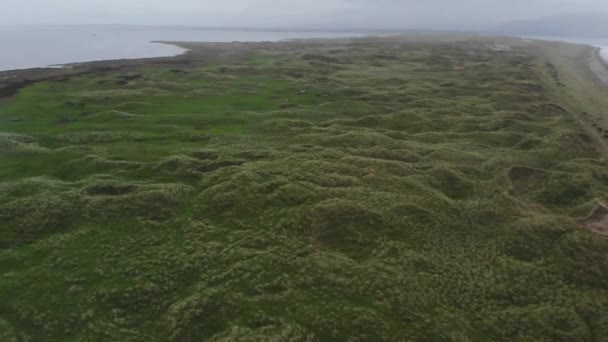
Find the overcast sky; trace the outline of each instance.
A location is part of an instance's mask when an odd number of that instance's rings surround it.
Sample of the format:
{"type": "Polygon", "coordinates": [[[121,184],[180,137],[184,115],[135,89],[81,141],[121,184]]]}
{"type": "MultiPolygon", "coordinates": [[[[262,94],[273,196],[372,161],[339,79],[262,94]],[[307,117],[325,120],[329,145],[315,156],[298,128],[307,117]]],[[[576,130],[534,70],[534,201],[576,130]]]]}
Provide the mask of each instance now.
{"type": "Polygon", "coordinates": [[[5,24],[179,24],[206,26],[271,27],[365,28],[469,29],[483,28],[514,19],[523,19],[567,12],[608,12],[608,0],[1,0],[2,14],[0,23],[5,24]]]}

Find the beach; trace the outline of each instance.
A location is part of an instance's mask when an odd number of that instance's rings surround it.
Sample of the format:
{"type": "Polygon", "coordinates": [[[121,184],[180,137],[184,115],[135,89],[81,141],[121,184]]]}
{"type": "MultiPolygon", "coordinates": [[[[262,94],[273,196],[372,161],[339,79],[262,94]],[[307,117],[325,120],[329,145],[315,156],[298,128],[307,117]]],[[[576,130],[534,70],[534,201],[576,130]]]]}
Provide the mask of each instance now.
{"type": "Polygon", "coordinates": [[[604,48],[600,48],[600,50],[599,54],[602,59],[604,62],[608,62],[608,47],[602,47],[604,48]]]}
{"type": "Polygon", "coordinates": [[[596,49],[595,59],[599,66],[594,66],[593,60],[591,63],[591,67],[594,72],[600,80],[604,83],[608,85],[608,59],[606,59],[605,50],[596,49]],[[603,50],[604,54],[601,54],[603,50]]]}

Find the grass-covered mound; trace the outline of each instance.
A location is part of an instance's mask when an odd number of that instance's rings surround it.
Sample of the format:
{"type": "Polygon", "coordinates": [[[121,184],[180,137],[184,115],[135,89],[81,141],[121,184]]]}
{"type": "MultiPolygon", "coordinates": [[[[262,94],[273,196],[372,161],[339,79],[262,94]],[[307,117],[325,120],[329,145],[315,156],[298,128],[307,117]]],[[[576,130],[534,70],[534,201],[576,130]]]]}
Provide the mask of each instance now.
{"type": "MultiPolygon", "coordinates": [[[[608,168],[601,116],[568,97],[569,72],[530,43],[506,48],[487,39],[449,43],[378,39],[248,45],[243,57],[209,63],[136,67],[32,84],[0,104],[0,340],[274,341],[515,340],[597,341],[608,336],[608,242],[601,231],[608,211],[602,203],[608,190],[608,168]]],[[[595,101],[603,101],[606,91],[591,85],[595,101]]]]}

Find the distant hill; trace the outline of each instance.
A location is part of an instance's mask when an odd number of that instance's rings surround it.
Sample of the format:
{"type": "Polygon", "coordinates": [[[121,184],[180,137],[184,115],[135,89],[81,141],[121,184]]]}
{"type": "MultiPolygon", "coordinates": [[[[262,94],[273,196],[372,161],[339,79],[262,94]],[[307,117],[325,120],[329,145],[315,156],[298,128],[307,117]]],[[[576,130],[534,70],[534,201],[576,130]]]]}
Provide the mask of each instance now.
{"type": "Polygon", "coordinates": [[[513,21],[500,26],[496,29],[497,33],[506,34],[526,35],[549,36],[570,36],[594,38],[608,38],[608,13],[580,13],[578,14],[565,14],[557,15],[535,19],[513,21]]]}

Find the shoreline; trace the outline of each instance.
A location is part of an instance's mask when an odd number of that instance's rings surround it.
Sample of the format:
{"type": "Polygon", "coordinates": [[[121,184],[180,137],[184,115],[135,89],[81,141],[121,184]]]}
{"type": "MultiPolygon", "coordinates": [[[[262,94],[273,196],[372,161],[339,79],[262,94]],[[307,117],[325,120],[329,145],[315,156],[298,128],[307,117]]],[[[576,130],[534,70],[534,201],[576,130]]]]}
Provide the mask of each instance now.
{"type": "MultiPolygon", "coordinates": [[[[361,38],[361,37],[339,38],[314,38],[260,42],[191,42],[169,41],[152,41],[156,43],[176,46],[184,50],[183,53],[171,56],[127,59],[117,59],[70,63],[46,67],[10,70],[0,71],[0,99],[11,97],[17,93],[21,88],[40,82],[66,79],[70,77],[125,70],[151,65],[172,65],[177,68],[203,64],[210,62],[223,61],[253,53],[255,49],[277,44],[296,45],[307,43],[331,40],[336,42],[361,38]]],[[[603,84],[608,85],[608,61],[602,56],[602,48],[588,44],[583,44],[593,49],[588,64],[591,71],[603,84]]],[[[582,43],[566,42],[561,43],[578,45],[582,43]]],[[[514,38],[506,36],[502,38],[514,38]]]]}
{"type": "MultiPolygon", "coordinates": [[[[154,62],[181,57],[186,55],[191,51],[191,47],[186,47],[188,43],[184,42],[151,41],[150,43],[155,43],[159,44],[172,45],[180,48],[184,50],[183,52],[178,54],[165,56],[149,57],[106,59],[64,63],[56,64],[45,66],[26,68],[0,70],[0,82],[4,79],[20,76],[19,74],[22,74],[30,72],[50,72],[54,70],[69,70],[81,68],[103,66],[111,64],[119,64],[123,65],[132,64],[139,64],[148,61],[154,62]]],[[[195,42],[191,42],[194,44],[199,44],[195,42]]]]}
{"type": "Polygon", "coordinates": [[[0,70],[0,81],[4,78],[8,78],[5,76],[3,77],[3,74],[10,73],[16,73],[31,70],[63,69],[70,69],[74,66],[97,63],[111,62],[116,61],[131,61],[153,59],[171,58],[180,56],[188,53],[189,49],[183,47],[176,44],[170,42],[158,41],[151,41],[148,43],[154,44],[158,44],[169,45],[183,49],[178,53],[170,55],[160,56],[143,57],[125,58],[97,59],[90,60],[62,63],[51,64],[43,66],[26,67],[14,69],[0,70]]]}
{"type": "Polygon", "coordinates": [[[179,47],[185,50],[182,54],[172,56],[128,59],[105,60],[64,64],[62,68],[54,67],[35,68],[0,71],[0,100],[11,97],[17,93],[20,89],[38,82],[62,80],[70,77],[111,72],[132,70],[143,66],[171,66],[175,68],[186,68],[216,62],[228,62],[255,54],[255,49],[263,49],[276,44],[280,44],[286,47],[300,47],[304,44],[308,44],[331,41],[337,43],[357,39],[357,37],[341,38],[310,38],[278,41],[248,42],[200,42],[178,41],[155,41],[155,42],[179,47]]]}
{"type": "Polygon", "coordinates": [[[367,37],[370,32],[354,30],[334,31],[318,30],[311,32],[304,30],[226,30],[218,29],[214,30],[200,29],[193,27],[160,27],[151,26],[144,30],[131,29],[127,26],[111,25],[104,27],[76,25],[59,30],[47,29],[43,27],[13,32],[0,30],[0,40],[8,42],[7,53],[0,58],[0,72],[33,69],[45,69],[54,66],[113,60],[160,58],[172,57],[186,53],[181,46],[166,42],[218,42],[222,43],[241,42],[278,42],[293,39],[367,37]]]}
{"type": "Polygon", "coordinates": [[[608,59],[605,58],[602,52],[604,51],[602,50],[607,50],[608,52],[608,48],[603,48],[597,47],[595,52],[598,59],[601,64],[608,70],[608,59]]]}
{"type": "Polygon", "coordinates": [[[605,60],[602,55],[602,48],[597,47],[593,47],[593,52],[589,61],[589,68],[591,71],[601,83],[608,86],[608,61],[605,60]]]}
{"type": "Polygon", "coordinates": [[[182,54],[172,56],[128,59],[119,59],[82,62],[63,64],[59,66],[8,70],[0,71],[0,99],[11,97],[17,93],[21,88],[40,82],[62,80],[70,77],[102,73],[123,70],[140,67],[148,65],[176,65],[176,67],[186,67],[197,62],[204,62],[208,59],[213,58],[217,54],[219,49],[218,44],[233,44],[231,43],[207,43],[185,42],[174,42],[158,41],[157,43],[177,46],[185,50],[182,54]]]}

